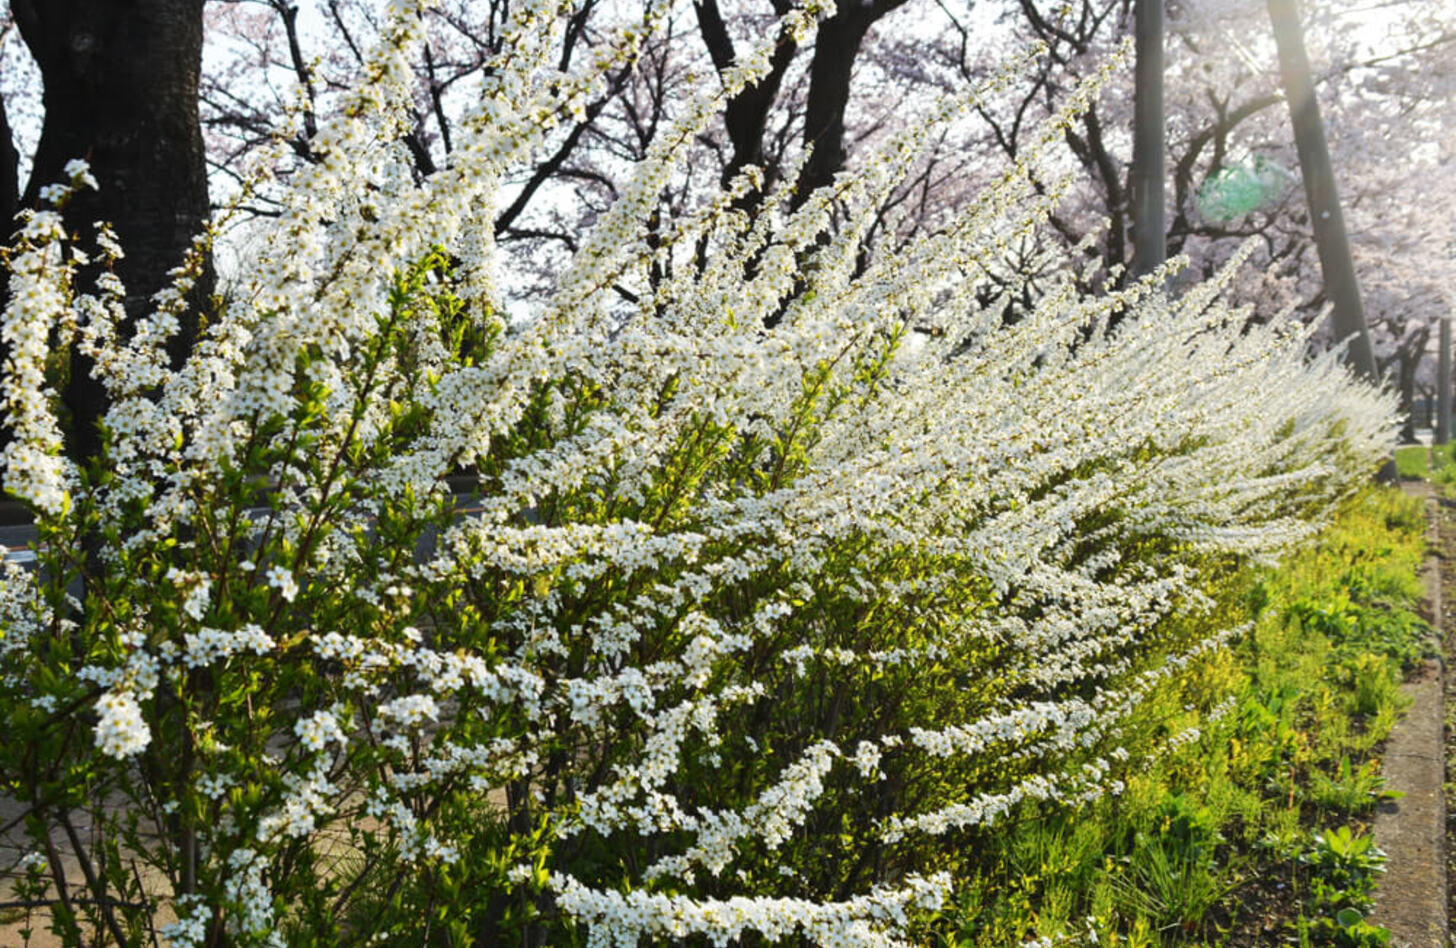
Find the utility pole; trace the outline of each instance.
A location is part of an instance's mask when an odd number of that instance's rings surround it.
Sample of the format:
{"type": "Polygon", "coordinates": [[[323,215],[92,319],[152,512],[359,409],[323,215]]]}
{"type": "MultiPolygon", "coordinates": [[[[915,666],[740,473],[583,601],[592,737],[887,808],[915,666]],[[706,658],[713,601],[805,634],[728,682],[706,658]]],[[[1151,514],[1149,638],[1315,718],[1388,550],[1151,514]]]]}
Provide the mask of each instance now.
{"type": "Polygon", "coordinates": [[[1333,305],[1334,330],[1338,338],[1349,341],[1348,359],[1358,373],[1373,385],[1379,385],[1359,287],[1342,212],[1322,120],[1313,85],[1296,0],[1266,0],[1278,50],[1283,86],[1288,104],[1313,231],[1324,281],[1324,293],[1333,305]]]}
{"type": "Polygon", "coordinates": [[[1164,79],[1164,17],[1163,0],[1135,0],[1135,89],[1134,150],[1131,174],[1134,251],[1131,276],[1139,278],[1159,268],[1166,261],[1166,229],[1164,183],[1165,140],[1164,79]]]}

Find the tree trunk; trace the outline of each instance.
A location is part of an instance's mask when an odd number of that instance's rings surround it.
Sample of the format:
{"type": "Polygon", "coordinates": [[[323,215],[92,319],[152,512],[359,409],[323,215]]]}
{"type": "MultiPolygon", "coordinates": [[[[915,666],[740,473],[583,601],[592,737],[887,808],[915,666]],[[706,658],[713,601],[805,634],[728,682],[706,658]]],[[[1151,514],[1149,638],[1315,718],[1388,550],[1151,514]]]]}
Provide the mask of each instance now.
{"type": "MultiPolygon", "coordinates": [[[[0,243],[9,244],[14,228],[13,219],[19,208],[18,154],[14,146],[4,102],[0,100],[0,223],[3,223],[3,234],[0,234],[0,243]]],[[[0,273],[0,298],[3,298],[4,275],[0,273]]]]}
{"type": "Polygon", "coordinates": [[[1451,438],[1452,381],[1452,333],[1450,317],[1442,317],[1440,321],[1437,390],[1437,405],[1434,440],[1438,444],[1446,444],[1451,438]]]}
{"type": "Polygon", "coordinates": [[[1401,349],[1397,356],[1397,363],[1400,401],[1399,408],[1404,418],[1399,436],[1399,442],[1405,444],[1416,444],[1415,429],[1414,406],[1415,378],[1419,367],[1420,352],[1401,349]]]}
{"type": "Polygon", "coordinates": [[[867,31],[882,14],[870,5],[860,6],[846,4],[819,26],[810,73],[810,81],[805,111],[804,143],[813,150],[800,174],[792,206],[800,206],[813,191],[831,183],[846,162],[845,135],[845,110],[848,104],[854,62],[867,31]]]}
{"type": "Polygon", "coordinates": [[[1358,280],[1356,276],[1320,112],[1315,94],[1295,0],[1266,0],[1279,55],[1283,85],[1290,112],[1313,231],[1324,280],[1325,294],[1333,305],[1334,329],[1340,340],[1349,340],[1348,362],[1373,385],[1379,383],[1368,334],[1358,280]]]}
{"type": "MultiPolygon", "coordinates": [[[[0,237],[0,245],[8,246],[15,231],[14,217],[20,208],[18,154],[14,146],[4,101],[0,99],[0,225],[4,225],[0,237]]],[[[0,266],[0,307],[4,306],[8,296],[9,271],[0,266]]],[[[0,426],[0,451],[9,445],[12,436],[9,428],[0,426]]],[[[0,368],[9,359],[9,345],[0,338],[0,368]]]]}
{"type": "MultiPolygon", "coordinates": [[[[725,106],[724,120],[732,151],[721,178],[725,186],[748,165],[756,165],[764,171],[766,187],[775,180],[778,169],[769,165],[764,150],[764,139],[768,117],[777,99],[783,79],[798,50],[798,44],[786,33],[772,52],[768,73],[758,82],[739,91],[725,106]]],[[[716,0],[696,0],[694,7],[700,31],[715,67],[721,75],[737,62],[737,54],[716,0]]],[[[746,210],[757,204],[757,195],[746,195],[738,204],[746,210]]],[[[781,15],[789,9],[788,4],[774,3],[775,12],[781,15]]]]}
{"type": "MultiPolygon", "coordinates": [[[[854,64],[866,34],[877,21],[903,4],[906,0],[867,0],[858,4],[842,4],[833,15],[819,24],[809,70],[809,86],[805,106],[803,141],[811,151],[799,174],[789,206],[797,211],[815,190],[830,185],[847,160],[845,114],[850,96],[854,64]]],[[[765,325],[770,328],[780,323],[787,303],[765,318],[765,325]]],[[[819,237],[821,245],[830,238],[825,234],[819,237]]]]}
{"type": "MultiPolygon", "coordinates": [[[[95,220],[111,221],[126,252],[116,269],[127,290],[126,309],[129,321],[147,312],[153,294],[170,283],[168,272],[180,264],[209,211],[204,151],[198,115],[198,88],[203,33],[202,0],[12,0],[12,9],[21,34],[40,67],[44,88],[44,122],[31,176],[21,203],[35,206],[41,187],[65,179],[64,165],[75,158],[87,159],[100,185],[100,192],[77,195],[66,207],[67,225],[85,237],[95,220]]],[[[76,459],[88,459],[100,452],[97,422],[105,409],[104,389],[91,378],[91,360],[72,353],[72,379],[63,395],[70,414],[67,451],[76,459]]],[[[174,367],[182,363],[196,338],[198,315],[213,292],[210,266],[194,287],[182,329],[168,347],[174,367]]]]}
{"type": "Polygon", "coordinates": [[[1154,271],[1166,261],[1166,228],[1164,188],[1165,133],[1164,90],[1164,19],[1163,0],[1136,0],[1136,42],[1134,152],[1131,174],[1134,254],[1131,276],[1138,278],[1154,271]]]}

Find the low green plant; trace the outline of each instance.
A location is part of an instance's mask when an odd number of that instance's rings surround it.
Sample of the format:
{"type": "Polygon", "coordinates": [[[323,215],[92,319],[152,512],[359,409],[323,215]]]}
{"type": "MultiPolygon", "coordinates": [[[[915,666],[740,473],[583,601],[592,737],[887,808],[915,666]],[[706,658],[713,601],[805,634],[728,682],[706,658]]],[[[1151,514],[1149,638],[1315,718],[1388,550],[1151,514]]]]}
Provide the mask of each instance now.
{"type": "Polygon", "coordinates": [[[1367,652],[1341,662],[1337,673],[1348,678],[1350,689],[1349,701],[1353,712],[1368,717],[1375,717],[1389,713],[1400,704],[1400,696],[1397,685],[1388,673],[1388,658],[1367,652]]]}
{"type": "Polygon", "coordinates": [[[1445,444],[1432,446],[1430,454],[1430,472],[1428,476],[1432,483],[1437,485],[1444,491],[1449,492],[1450,488],[1456,483],[1456,442],[1449,442],[1445,444]]]}
{"type": "Polygon", "coordinates": [[[1359,834],[1347,826],[1338,826],[1313,835],[1310,848],[1300,855],[1300,861],[1312,870],[1311,897],[1320,906],[1333,909],[1350,908],[1364,910],[1372,907],[1374,890],[1379,876],[1384,871],[1385,855],[1376,845],[1372,836],[1359,834]]]}
{"type": "Polygon", "coordinates": [[[1456,441],[1429,447],[1421,445],[1410,445],[1398,447],[1394,454],[1398,476],[1405,479],[1428,480],[1435,484],[1449,488],[1456,480],[1456,441]]]}
{"type": "Polygon", "coordinates": [[[1339,826],[1314,835],[1310,846],[1298,858],[1310,871],[1308,904],[1313,913],[1308,930],[1321,942],[1347,948],[1363,948],[1389,944],[1391,935],[1387,929],[1369,923],[1364,916],[1374,906],[1374,893],[1380,874],[1384,872],[1385,854],[1375,845],[1373,837],[1352,832],[1348,826],[1339,826]]]}
{"type": "Polygon", "coordinates": [[[1127,858],[1127,872],[1117,880],[1118,905],[1127,917],[1144,917],[1158,929],[1178,928],[1188,933],[1196,930],[1229,887],[1224,874],[1216,864],[1213,846],[1217,833],[1194,840],[1171,833],[1156,836],[1139,831],[1131,853],[1127,858]]]}
{"type": "Polygon", "coordinates": [[[1402,793],[1385,789],[1385,779],[1381,771],[1380,761],[1375,759],[1368,760],[1358,766],[1353,764],[1350,755],[1343,755],[1331,775],[1317,769],[1312,776],[1311,799],[1318,806],[1354,815],[1368,812],[1383,800],[1400,799],[1402,793]]]}

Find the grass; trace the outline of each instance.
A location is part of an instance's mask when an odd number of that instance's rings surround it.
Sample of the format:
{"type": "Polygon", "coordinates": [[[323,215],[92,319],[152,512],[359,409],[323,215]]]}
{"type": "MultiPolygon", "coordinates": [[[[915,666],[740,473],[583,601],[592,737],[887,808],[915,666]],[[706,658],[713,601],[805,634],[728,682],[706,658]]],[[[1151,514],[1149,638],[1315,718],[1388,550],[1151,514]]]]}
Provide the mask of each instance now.
{"type": "Polygon", "coordinates": [[[1395,459],[1398,475],[1404,479],[1426,479],[1429,471],[1428,450],[1424,445],[1409,445],[1396,448],[1395,459]]]}
{"type": "Polygon", "coordinates": [[[1368,841],[1368,819],[1385,793],[1378,762],[1378,748],[1404,708],[1398,686],[1406,670],[1430,651],[1430,629],[1416,614],[1424,521],[1420,504],[1394,491],[1371,489],[1350,503],[1316,546],[1273,569],[1241,571],[1217,583],[1218,620],[1252,623],[1239,643],[1193,674],[1185,688],[1160,695],[1144,716],[1198,736],[1127,779],[1125,791],[1075,810],[1029,805],[1006,831],[964,840],[984,853],[977,877],[962,883],[957,902],[923,940],[934,944],[986,948],[1037,939],[1119,946],[1336,944],[1357,946],[1386,944],[1384,930],[1364,922],[1369,885],[1383,858],[1368,841]],[[1201,718],[1188,709],[1216,705],[1199,691],[1226,692],[1222,715],[1201,718]]]}
{"type": "Polygon", "coordinates": [[[1456,452],[1456,441],[1428,448],[1420,445],[1410,445],[1397,448],[1395,454],[1397,471],[1400,478],[1427,480],[1446,486],[1456,486],[1456,452]]]}

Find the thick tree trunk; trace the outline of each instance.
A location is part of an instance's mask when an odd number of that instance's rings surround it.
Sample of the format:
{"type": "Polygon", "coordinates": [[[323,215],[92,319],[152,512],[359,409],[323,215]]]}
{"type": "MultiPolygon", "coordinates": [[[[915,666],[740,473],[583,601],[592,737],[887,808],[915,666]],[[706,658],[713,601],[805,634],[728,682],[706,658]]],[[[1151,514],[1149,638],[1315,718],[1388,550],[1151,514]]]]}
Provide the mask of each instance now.
{"type": "MultiPolygon", "coordinates": [[[[803,141],[812,151],[799,173],[789,206],[797,210],[816,189],[830,184],[846,164],[845,113],[850,97],[854,64],[868,31],[879,20],[906,0],[867,0],[858,4],[841,4],[836,13],[819,24],[809,69],[809,86],[805,107],[803,141]]],[[[764,147],[767,118],[799,47],[785,36],[775,48],[767,77],[758,84],[743,90],[727,105],[725,121],[733,151],[722,176],[725,183],[749,164],[767,164],[764,147]]],[[[696,0],[695,5],[700,30],[716,68],[721,72],[734,62],[734,47],[715,0],[696,0]]],[[[785,312],[783,306],[765,318],[767,327],[776,326],[785,312]]],[[[770,0],[776,13],[783,15],[791,7],[783,0],[770,0]]],[[[739,206],[751,209],[759,198],[750,194],[739,206]]],[[[766,168],[766,183],[773,181],[777,168],[766,168]]]]}
{"type": "MultiPolygon", "coordinates": [[[[15,231],[14,217],[20,208],[18,154],[14,146],[4,101],[0,99],[0,229],[0,245],[8,246],[15,231]]],[[[8,296],[9,271],[0,266],[0,307],[4,306],[8,296]]],[[[9,428],[0,427],[0,450],[4,449],[12,439],[9,428]]],[[[9,356],[9,346],[4,340],[0,340],[0,368],[4,365],[9,356]]]]}
{"type": "MultiPolygon", "coordinates": [[[[4,101],[0,99],[0,229],[0,245],[8,246],[15,229],[14,217],[20,206],[18,154],[14,146],[4,101]]],[[[0,307],[7,298],[8,272],[0,267],[0,307]]],[[[0,339],[0,366],[8,354],[8,346],[0,339]]],[[[8,442],[8,431],[0,428],[0,449],[8,442]]]]}
{"type": "MultiPolygon", "coordinates": [[[[12,10],[22,35],[40,67],[44,86],[44,123],[23,205],[35,205],[41,187],[64,179],[64,167],[70,159],[86,158],[100,184],[100,193],[79,195],[65,208],[69,226],[83,233],[98,219],[112,222],[126,253],[117,270],[127,289],[126,311],[133,320],[148,310],[151,295],[169,283],[168,271],[180,264],[209,211],[205,159],[198,115],[198,87],[203,33],[202,0],[12,0],[12,10]]],[[[79,460],[96,456],[100,448],[96,423],[104,410],[104,391],[91,377],[90,360],[75,354],[72,360],[72,381],[64,394],[71,416],[68,451],[79,460]]],[[[180,364],[196,338],[198,314],[213,291],[211,269],[196,284],[183,330],[168,348],[174,365],[180,364]]]]}
{"type": "Polygon", "coordinates": [[[1325,294],[1333,305],[1334,328],[1338,338],[1349,341],[1348,359],[1356,370],[1374,385],[1379,383],[1366,324],[1362,301],[1338,194],[1318,103],[1315,96],[1296,0],[1266,0],[1279,53],[1283,85],[1290,112],[1313,231],[1324,280],[1325,294]]]}
{"type": "Polygon", "coordinates": [[[1154,271],[1166,261],[1166,218],[1164,188],[1165,137],[1164,90],[1164,19],[1163,0],[1136,0],[1136,42],[1134,152],[1131,174],[1134,249],[1132,276],[1138,278],[1154,271]]]}

